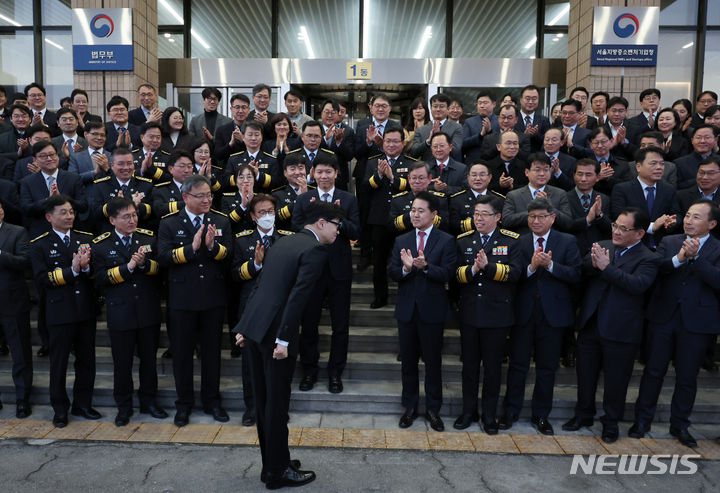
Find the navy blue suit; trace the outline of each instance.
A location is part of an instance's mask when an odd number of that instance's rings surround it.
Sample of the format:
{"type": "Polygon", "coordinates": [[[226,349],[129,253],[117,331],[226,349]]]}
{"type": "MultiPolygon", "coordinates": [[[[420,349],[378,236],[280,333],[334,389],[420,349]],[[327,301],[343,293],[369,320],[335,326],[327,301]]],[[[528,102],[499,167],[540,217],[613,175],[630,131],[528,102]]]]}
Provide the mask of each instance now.
{"type": "Polygon", "coordinates": [[[644,297],[654,282],[658,269],[658,257],[640,242],[615,259],[615,247],[610,239],[599,243],[601,247],[608,249],[611,263],[602,271],[592,266],[590,254],[585,257],[584,272],[590,277],[580,310],[578,324],[581,329],[578,337],[577,356],[578,398],[575,415],[582,419],[595,417],[595,396],[600,370],[604,372],[603,406],[605,414],[601,419],[604,425],[617,426],[617,422],[622,420],[628,384],[631,376],[635,357],[642,338],[644,317],[644,297]]]}
{"type": "MultiPolygon", "coordinates": [[[[699,163],[704,160],[703,156],[694,151],[687,155],[678,158],[674,161],[677,169],[677,189],[680,190],[696,186],[696,180],[699,163]]],[[[707,157],[717,157],[717,154],[712,153],[707,157]]]]}
{"type": "Polygon", "coordinates": [[[414,267],[407,275],[403,276],[403,265],[400,255],[401,249],[409,249],[413,257],[418,257],[416,228],[396,238],[389,268],[389,276],[398,283],[398,290],[395,314],[398,323],[402,365],[402,405],[407,409],[417,409],[419,400],[418,358],[421,350],[425,364],[425,380],[426,410],[439,413],[442,403],[441,350],[443,335],[443,326],[450,316],[450,306],[445,290],[445,283],[451,279],[455,269],[457,256],[453,237],[437,228],[433,227],[425,241],[424,254],[427,264],[426,269],[420,270],[414,267]]]}
{"type": "Polygon", "coordinates": [[[658,399],[670,360],[674,361],[676,377],[671,406],[670,425],[679,429],[687,429],[690,424],[689,418],[695,401],[698,373],[708,346],[714,343],[715,335],[720,333],[720,299],[717,294],[720,290],[720,241],[710,234],[694,260],[685,262],[676,268],[671,260],[679,252],[686,236],[680,234],[664,237],[656,253],[661,258],[659,278],[648,306],[647,315],[649,322],[649,342],[648,355],[635,408],[636,421],[649,425],[653,419],[658,399]]]}
{"type": "MultiPolygon", "coordinates": [[[[559,152],[558,154],[559,166],[562,173],[557,178],[553,173],[548,184],[562,189],[567,191],[574,188],[575,184],[573,176],[575,171],[575,165],[577,161],[575,158],[565,153],[559,152]]],[[[552,157],[550,157],[551,161],[552,157]]]]}
{"type": "MultiPolygon", "coordinates": [[[[26,217],[26,224],[30,237],[33,238],[50,229],[50,225],[45,218],[44,203],[50,195],[44,173],[38,172],[23,179],[20,185],[21,205],[26,217]]],[[[88,207],[85,190],[79,176],[73,173],[58,169],[57,184],[60,193],[69,196],[72,200],[72,205],[77,216],[87,211],[88,207]]]]}
{"type": "Polygon", "coordinates": [[[560,358],[564,328],[574,325],[575,316],[572,289],[580,281],[582,260],[575,237],[551,229],[543,251],[552,253],[553,264],[551,272],[541,267],[528,276],[528,268],[535,250],[533,234],[529,233],[520,237],[519,241],[521,276],[515,299],[516,316],[510,339],[510,364],[508,369],[506,394],[504,404],[506,414],[518,416],[523,404],[526,379],[533,347],[535,348],[536,376],[532,402],[532,417],[547,418],[552,408],[554,379],[560,358]]]}
{"type": "MultiPolygon", "coordinates": [[[[117,146],[118,133],[113,122],[107,122],[105,125],[106,133],[107,134],[105,148],[108,152],[112,152],[117,146]]],[[[140,127],[129,123],[126,126],[128,132],[130,132],[131,144],[134,148],[142,148],[142,143],[140,139],[140,127]]]]}
{"type": "MultiPolygon", "coordinates": [[[[573,146],[569,147],[562,145],[561,152],[569,154],[578,159],[586,157],[593,157],[593,151],[591,150],[589,142],[592,131],[578,125],[577,125],[573,133],[572,142],[573,146]]],[[[563,130],[562,126],[558,127],[563,130]]]]}
{"type": "MultiPolygon", "coordinates": [[[[550,120],[539,112],[534,111],[531,126],[538,126],[538,132],[534,135],[530,135],[531,152],[537,152],[542,150],[544,134],[551,126],[550,120]]],[[[518,121],[514,128],[518,132],[522,134],[526,129],[526,125],[521,113],[518,116],[518,121]]]]}
{"type": "Polygon", "coordinates": [[[488,117],[484,117],[476,115],[467,119],[463,125],[463,140],[462,151],[464,158],[463,162],[473,164],[484,161],[480,155],[482,144],[484,139],[488,134],[484,136],[479,136],[482,129],[482,123],[484,118],[490,118],[491,124],[491,131],[499,133],[500,129],[497,115],[493,113],[488,117]]]}

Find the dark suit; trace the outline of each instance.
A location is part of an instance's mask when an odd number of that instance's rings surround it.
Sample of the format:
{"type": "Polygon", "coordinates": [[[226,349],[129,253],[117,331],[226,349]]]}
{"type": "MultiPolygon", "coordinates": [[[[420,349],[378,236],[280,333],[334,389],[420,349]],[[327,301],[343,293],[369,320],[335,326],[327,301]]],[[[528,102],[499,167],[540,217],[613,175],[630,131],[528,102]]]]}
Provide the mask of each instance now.
{"type": "MultiPolygon", "coordinates": [[[[87,149],[77,153],[71,154],[68,164],[68,171],[77,174],[81,179],[83,183],[86,187],[91,187],[95,179],[103,177],[106,174],[101,172],[97,174],[95,172],[95,165],[91,158],[90,152],[87,149]]],[[[107,156],[109,164],[111,161],[111,153],[103,149],[97,151],[107,156]]],[[[108,174],[112,172],[109,170],[108,174]]]]}
{"type": "MultiPolygon", "coordinates": [[[[479,156],[480,161],[487,161],[492,160],[500,156],[497,146],[500,141],[501,132],[493,132],[484,136],[479,156]]],[[[517,156],[518,159],[525,161],[531,152],[531,142],[530,135],[522,133],[518,133],[519,141],[519,150],[517,156]]]]}
{"type": "Polygon", "coordinates": [[[12,124],[10,130],[0,133],[0,166],[2,166],[2,177],[10,179],[12,175],[16,161],[21,158],[30,156],[30,151],[29,147],[23,152],[21,156],[18,156],[18,149],[17,140],[23,138],[27,138],[26,135],[21,136],[12,124]]]}
{"type": "MultiPolygon", "coordinates": [[[[68,169],[69,160],[76,151],[74,149],[74,145],[72,146],[68,145],[68,150],[71,157],[65,158],[62,153],[62,148],[66,141],[65,137],[62,135],[60,135],[52,138],[52,142],[59,156],[60,164],[60,168],[64,169],[68,169]]],[[[88,144],[85,138],[79,135],[79,131],[75,139],[75,143],[80,144],[83,149],[81,150],[87,150],[88,144]]]]}
{"type": "MultiPolygon", "coordinates": [[[[50,229],[49,223],[45,219],[44,203],[49,196],[49,192],[45,176],[41,171],[27,177],[20,183],[21,203],[25,216],[29,236],[34,237],[50,229]]],[[[70,197],[73,208],[78,216],[88,210],[85,190],[79,177],[73,173],[62,170],[58,170],[56,182],[60,193],[70,197]]]]}
{"type": "Polygon", "coordinates": [[[93,264],[96,286],[103,291],[106,303],[108,329],[110,337],[114,368],[114,384],[113,395],[119,411],[133,412],[133,380],[132,376],[133,358],[137,351],[139,358],[139,397],[141,408],[154,404],[157,391],[157,380],[156,357],[161,319],[158,272],[160,267],[156,259],[156,240],[152,231],[138,229],[131,237],[130,247],[126,248],[117,232],[113,230],[93,239],[93,264]],[[135,252],[148,249],[143,268],[137,267],[131,272],[126,266],[135,252]]]}
{"type": "Polygon", "coordinates": [[[504,160],[499,156],[486,163],[492,175],[492,178],[488,188],[501,194],[506,195],[509,191],[521,188],[527,184],[528,180],[525,174],[525,162],[516,158],[509,162],[509,173],[504,160]],[[499,181],[504,172],[506,177],[511,177],[514,179],[512,189],[500,188],[499,181]]]}
{"type": "Polygon", "coordinates": [[[450,220],[450,232],[455,235],[470,231],[474,229],[473,217],[476,202],[480,195],[490,194],[496,196],[504,203],[505,196],[494,191],[486,189],[484,194],[480,194],[476,197],[475,192],[469,189],[465,189],[452,195],[449,200],[450,220]]]}
{"type": "MultiPolygon", "coordinates": [[[[113,122],[107,122],[105,125],[106,133],[107,134],[105,148],[108,152],[112,152],[117,147],[118,133],[113,122]]],[[[131,145],[134,148],[142,148],[142,143],[140,139],[140,127],[129,123],[125,127],[129,133],[130,131],[131,145]]]]}
{"type": "Polygon", "coordinates": [[[276,225],[284,229],[292,229],[292,216],[296,200],[298,195],[295,189],[289,185],[285,185],[284,187],[280,187],[272,191],[272,194],[278,201],[276,209],[276,225]]]}
{"type": "Polygon", "coordinates": [[[207,411],[220,406],[220,394],[219,390],[221,335],[226,303],[225,288],[226,264],[231,255],[232,239],[230,224],[226,216],[211,210],[205,214],[202,225],[214,224],[218,231],[213,248],[207,249],[204,237],[198,250],[193,252],[192,243],[196,230],[184,208],[178,212],[164,217],[160,222],[158,241],[158,262],[168,269],[168,319],[172,328],[170,339],[177,396],[176,407],[189,413],[194,405],[193,376],[193,354],[198,342],[200,347],[202,373],[201,396],[203,407],[207,411]]]}
{"type": "MultiPolygon", "coordinates": [[[[108,222],[107,204],[114,198],[118,196],[123,190],[118,180],[113,176],[109,176],[95,181],[89,199],[90,213],[93,220],[98,231],[103,232],[109,231],[113,228],[108,222]]],[[[128,181],[125,192],[123,194],[126,199],[133,200],[132,197],[135,193],[142,195],[141,202],[136,208],[139,221],[143,224],[147,224],[151,217],[152,213],[152,194],[153,188],[151,179],[136,176],[132,176],[128,181]]]]}
{"type": "MultiPolygon", "coordinates": [[[[509,192],[504,202],[502,213],[502,220],[503,226],[516,232],[523,234],[529,231],[528,224],[528,204],[533,200],[533,196],[528,184],[523,187],[509,192]]],[[[566,193],[561,189],[547,185],[543,188],[547,194],[547,198],[551,203],[555,210],[556,218],[553,227],[561,231],[566,231],[570,228],[571,220],[571,213],[566,193]]]]}
{"type": "Polygon", "coordinates": [[[17,184],[8,180],[0,179],[0,199],[2,199],[3,208],[5,213],[5,221],[17,225],[22,225],[22,217],[23,213],[21,207],[17,184]]]}
{"type": "MultiPolygon", "coordinates": [[[[614,187],[611,197],[611,215],[615,220],[622,210],[627,207],[637,207],[649,212],[651,223],[664,214],[672,215],[677,213],[677,206],[675,196],[676,193],[675,188],[661,180],[655,184],[655,195],[652,210],[649,210],[643,186],[637,178],[636,179],[628,182],[621,183],[614,187]]],[[[653,229],[653,234],[646,234],[643,238],[643,242],[652,249],[656,247],[664,235],[668,234],[667,229],[663,227],[657,230],[653,229]]]]}
{"type": "MultiPolygon", "coordinates": [[[[557,157],[559,161],[559,167],[562,173],[556,177],[553,171],[549,183],[548,184],[562,189],[567,191],[573,189],[575,185],[573,176],[575,171],[575,167],[577,160],[573,157],[567,154],[560,152],[559,151],[557,157]]],[[[552,161],[553,157],[548,155],[552,161]]]]}
{"type": "MultiPolygon", "coordinates": [[[[271,155],[258,150],[255,155],[254,160],[258,168],[258,173],[254,187],[258,192],[262,191],[267,193],[275,187],[280,185],[284,180],[282,173],[278,166],[277,160],[271,155]]],[[[227,191],[233,191],[237,190],[236,177],[238,168],[243,164],[247,164],[254,161],[248,151],[244,151],[231,155],[227,162],[224,175],[222,179],[222,186],[227,191]]]]}
{"type": "Polygon", "coordinates": [[[693,149],[688,140],[678,131],[672,132],[672,138],[670,142],[670,148],[666,151],[665,156],[666,160],[673,162],[677,159],[693,152],[693,149]]]}
{"type": "Polygon", "coordinates": [[[245,129],[244,124],[238,125],[234,120],[230,122],[216,127],[214,138],[215,152],[214,156],[216,164],[224,164],[232,153],[243,152],[246,148],[244,142],[240,141],[235,142],[231,147],[230,144],[234,130],[239,127],[242,133],[245,129]]]}
{"type": "MultiPolygon", "coordinates": [[[[432,179],[436,178],[440,178],[442,182],[446,183],[447,187],[442,192],[448,195],[454,194],[467,187],[467,169],[465,165],[449,157],[446,166],[441,170],[435,158],[431,158],[427,163],[430,173],[432,179]]],[[[430,183],[430,189],[434,190],[434,183],[430,183]]]]}
{"type": "MultiPolygon", "coordinates": [[[[275,113],[273,113],[268,110],[264,113],[267,115],[267,121],[263,127],[263,136],[271,135],[272,131],[274,130],[270,122],[275,115],[275,113]]],[[[246,122],[255,121],[254,117],[256,113],[255,108],[249,112],[246,122]]]]}
{"type": "MultiPolygon", "coordinates": [[[[676,194],[678,221],[677,228],[678,232],[682,230],[682,220],[692,204],[697,200],[703,198],[700,190],[697,186],[685,189],[679,190],[676,194]]],[[[712,195],[711,200],[720,206],[720,193],[717,188],[712,195]]],[[[711,234],[720,240],[720,228],[716,227],[710,230],[711,234]]]]}
{"type": "MultiPolygon", "coordinates": [[[[561,148],[561,152],[568,154],[578,159],[585,157],[592,157],[592,151],[589,143],[591,131],[578,125],[572,134],[572,146],[563,145],[561,148]]],[[[564,131],[564,128],[561,124],[558,128],[564,131]]]]}
{"type": "Polygon", "coordinates": [[[12,374],[15,391],[16,401],[29,402],[33,377],[32,351],[30,335],[30,301],[24,275],[25,271],[30,265],[29,245],[27,232],[22,227],[5,222],[0,222],[0,300],[0,325],[4,331],[5,337],[12,356],[12,374]]]}
{"type": "Polygon", "coordinates": [[[336,182],[336,186],[343,190],[348,190],[349,180],[349,169],[350,163],[353,159],[354,155],[354,141],[355,139],[353,129],[347,125],[343,124],[345,131],[342,142],[338,145],[334,137],[328,145],[324,137],[324,125],[321,124],[321,129],[323,136],[321,143],[321,147],[326,149],[334,153],[338,163],[339,173],[336,182]]]}
{"type": "MultiPolygon", "coordinates": [[[[352,258],[350,240],[358,240],[360,232],[358,204],[354,196],[348,192],[335,188],[334,193],[330,198],[330,202],[340,201],[340,205],[346,216],[339,229],[339,236],[332,244],[327,246],[328,254],[328,261],[314,288],[303,317],[300,339],[300,362],[306,376],[316,376],[318,371],[319,350],[318,345],[318,326],[321,314],[323,300],[327,297],[331,320],[332,329],[331,346],[327,369],[329,377],[340,377],[346,364],[348,347],[352,274],[352,258]]],[[[300,231],[304,225],[306,217],[305,212],[312,199],[320,200],[323,192],[318,189],[314,189],[299,196],[295,205],[292,221],[295,230],[300,231]]]]}
{"type": "Polygon", "coordinates": [[[676,377],[671,404],[670,425],[678,429],[687,429],[690,424],[690,417],[695,400],[697,385],[697,376],[708,346],[715,343],[715,337],[720,331],[720,299],[717,294],[720,289],[720,242],[710,234],[700,249],[696,258],[675,267],[672,259],[680,250],[687,235],[680,234],[664,237],[656,253],[661,258],[659,278],[647,309],[647,317],[650,323],[648,355],[635,408],[636,421],[649,425],[653,420],[658,399],[669,363],[673,359],[676,377]]]}
{"type": "MultiPolygon", "coordinates": [[[[697,172],[700,163],[706,158],[694,151],[687,155],[676,159],[675,164],[677,168],[677,189],[680,190],[692,187],[696,185],[697,172]]],[[[717,157],[717,154],[712,153],[707,157],[717,157]]]]}
{"type": "Polygon", "coordinates": [[[513,304],[516,283],[522,274],[517,245],[518,234],[496,227],[483,248],[481,233],[475,231],[464,233],[457,238],[458,267],[455,275],[460,287],[460,315],[463,363],[462,374],[463,414],[473,415],[477,413],[480,359],[483,363],[482,418],[484,422],[491,422],[495,420],[500,389],[502,360],[505,354],[506,339],[514,320],[513,304]],[[473,275],[472,270],[477,254],[481,248],[485,251],[488,262],[485,268],[473,275]]]}
{"type": "Polygon", "coordinates": [[[586,255],[583,268],[584,272],[590,279],[580,307],[578,322],[580,329],[577,346],[578,399],[575,410],[575,415],[581,419],[593,418],[595,414],[595,397],[600,370],[604,373],[603,407],[605,414],[601,419],[604,425],[615,426],[623,417],[628,384],[631,377],[635,357],[641,342],[643,331],[645,294],[651,288],[658,271],[659,258],[640,242],[622,254],[619,258],[615,258],[616,247],[608,240],[598,244],[609,251],[611,263],[602,271],[592,266],[590,254],[586,255]]]}
{"type": "Polygon", "coordinates": [[[68,361],[72,349],[75,353],[75,379],[73,389],[73,407],[86,408],[91,407],[95,376],[95,345],[96,311],[90,269],[75,276],[71,268],[73,253],[77,252],[81,245],[91,245],[92,235],[73,230],[67,233],[71,236],[69,248],[54,231],[47,232],[32,241],[31,256],[33,271],[36,283],[44,292],[45,315],[49,337],[50,367],[50,402],[56,414],[67,414],[70,404],[66,390],[66,377],[68,361]]]}
{"type": "Polygon", "coordinates": [[[193,146],[197,141],[198,137],[188,132],[184,134],[180,133],[175,143],[173,143],[172,138],[168,135],[163,135],[161,143],[161,149],[166,152],[170,153],[175,150],[181,149],[190,152],[193,146]]]}
{"type": "Polygon", "coordinates": [[[639,135],[645,132],[657,130],[657,112],[660,110],[657,110],[654,119],[652,127],[647,123],[649,123],[643,112],[642,112],[635,116],[628,119],[627,124],[628,127],[632,127],[637,138],[635,144],[639,144],[639,135]]]}
{"type": "MultiPolygon", "coordinates": [[[[620,159],[627,161],[634,161],[635,157],[635,154],[639,148],[639,136],[645,131],[641,131],[637,126],[632,126],[628,124],[628,120],[625,120],[622,125],[626,130],[625,141],[618,145],[612,148],[611,153],[620,159]]],[[[608,131],[608,135],[613,136],[613,128],[610,122],[608,121],[603,125],[608,131]]]]}
{"type": "Polygon", "coordinates": [[[575,188],[566,192],[572,218],[568,232],[574,235],[577,240],[580,253],[583,256],[589,252],[593,243],[611,238],[610,198],[605,195],[600,193],[593,189],[590,195],[590,206],[592,206],[598,196],[601,196],[603,216],[597,218],[590,224],[587,223],[587,212],[583,206],[575,188]]]}
{"type": "Polygon", "coordinates": [[[403,266],[400,255],[401,249],[409,249],[413,257],[418,257],[417,235],[414,228],[396,239],[389,268],[389,276],[398,283],[398,290],[395,314],[398,323],[402,368],[402,405],[407,409],[417,409],[419,401],[418,357],[421,351],[425,365],[425,384],[426,410],[439,413],[442,403],[441,352],[444,323],[450,318],[450,308],[444,285],[452,278],[457,262],[457,256],[453,237],[433,227],[425,241],[424,254],[428,266],[422,271],[414,267],[407,275],[403,275],[403,266]]]}
{"type": "MultiPolygon", "coordinates": [[[[629,169],[629,166],[627,162],[616,158],[611,154],[607,162],[614,171],[613,175],[606,179],[598,180],[594,188],[605,195],[611,196],[613,188],[618,184],[627,181],[631,181],[633,177],[629,169]]],[[[591,158],[594,157],[591,153],[591,158]]]]}
{"type": "MultiPolygon", "coordinates": [[[[538,132],[534,135],[529,135],[530,139],[531,152],[537,152],[542,150],[543,144],[544,134],[551,126],[550,120],[537,110],[533,112],[533,117],[530,126],[538,126],[538,132]]],[[[519,134],[524,134],[526,129],[526,125],[521,113],[518,116],[518,121],[514,128],[519,134]]]]}
{"type": "Polygon", "coordinates": [[[288,468],[290,459],[287,423],[292,380],[299,346],[299,325],[306,306],[313,292],[313,286],[322,273],[328,253],[311,230],[304,229],[296,234],[280,239],[269,249],[260,274],[253,288],[242,316],[234,332],[243,334],[246,339],[246,354],[250,359],[253,387],[255,394],[258,438],[262,457],[263,471],[270,475],[279,475],[288,468]],[[289,343],[287,359],[273,359],[276,338],[289,343]]]}
{"type": "Polygon", "coordinates": [[[544,252],[552,252],[552,272],[540,266],[533,273],[529,273],[528,268],[535,250],[533,233],[529,233],[520,237],[517,246],[519,250],[520,280],[515,300],[515,324],[510,333],[510,360],[507,377],[507,387],[504,405],[506,414],[518,416],[523,406],[526,376],[529,369],[532,350],[535,349],[536,376],[532,400],[532,416],[536,418],[548,418],[551,411],[555,376],[560,358],[564,330],[574,324],[575,314],[572,291],[580,280],[582,260],[574,236],[551,229],[544,247],[544,252]]]}
{"type": "Polygon", "coordinates": [[[147,119],[142,107],[138,107],[133,109],[128,112],[128,122],[131,124],[139,127],[140,126],[147,121],[147,119]]]}
{"type": "MultiPolygon", "coordinates": [[[[415,197],[411,190],[399,193],[393,196],[390,204],[390,208],[388,220],[388,229],[396,234],[412,229],[410,214],[412,203],[415,197]]],[[[447,195],[441,192],[429,191],[438,198],[438,206],[437,215],[434,221],[434,225],[442,230],[447,231],[449,228],[449,220],[448,199],[447,195]]]]}
{"type": "Polygon", "coordinates": [[[488,117],[484,117],[476,115],[467,119],[463,125],[463,141],[462,150],[464,158],[463,162],[470,164],[475,164],[484,160],[480,157],[480,152],[482,145],[485,136],[480,135],[484,118],[489,118],[491,122],[491,131],[499,133],[500,129],[497,116],[493,113],[488,117]]]}

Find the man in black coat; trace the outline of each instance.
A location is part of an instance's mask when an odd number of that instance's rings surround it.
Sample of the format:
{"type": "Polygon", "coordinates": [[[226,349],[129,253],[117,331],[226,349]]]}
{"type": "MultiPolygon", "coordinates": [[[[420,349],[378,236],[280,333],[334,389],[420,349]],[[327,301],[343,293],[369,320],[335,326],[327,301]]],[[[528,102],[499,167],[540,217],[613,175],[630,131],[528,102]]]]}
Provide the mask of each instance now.
{"type": "MultiPolygon", "coordinates": [[[[159,265],[155,258],[157,254],[155,237],[153,231],[137,228],[138,218],[136,204],[128,198],[114,197],[104,207],[113,230],[105,233],[93,240],[93,263],[96,285],[105,295],[107,314],[107,324],[110,337],[114,369],[114,385],[113,394],[118,410],[115,423],[118,427],[127,425],[133,413],[133,384],[132,371],[134,354],[139,355],[139,388],[140,412],[158,418],[167,418],[167,413],[156,404],[157,384],[156,355],[158,345],[161,317],[158,276],[159,265]]],[[[132,166],[131,159],[127,163],[132,166]]]]}
{"type": "Polygon", "coordinates": [[[575,187],[566,193],[572,216],[572,221],[567,232],[572,233],[576,237],[581,256],[586,255],[590,250],[592,244],[610,238],[611,232],[610,205],[610,198],[594,189],[594,185],[597,181],[602,166],[593,158],[583,158],[576,163],[574,175],[575,187]]]}
{"type": "Polygon", "coordinates": [[[105,148],[108,152],[112,152],[116,147],[137,148],[142,147],[142,143],[140,137],[140,127],[129,123],[129,117],[128,113],[129,105],[128,100],[121,96],[113,96],[107,103],[106,108],[111,120],[105,124],[106,134],[106,139],[105,148]]]}
{"type": "Polygon", "coordinates": [[[431,138],[431,150],[432,156],[427,162],[432,178],[430,189],[450,195],[458,192],[463,189],[467,188],[467,170],[465,165],[455,160],[451,156],[453,146],[449,135],[443,132],[437,132],[431,138]]]}
{"type": "Polygon", "coordinates": [[[681,190],[695,186],[695,180],[699,163],[710,157],[716,157],[713,151],[718,143],[717,129],[707,124],[698,127],[693,135],[691,141],[693,148],[693,152],[685,156],[676,159],[675,162],[677,169],[677,189],[681,190]]]}
{"type": "Polygon", "coordinates": [[[278,240],[269,251],[242,316],[234,331],[237,335],[237,345],[247,345],[256,400],[257,429],[263,464],[261,478],[269,489],[285,486],[299,486],[315,480],[315,472],[298,470],[299,462],[290,459],[287,423],[292,379],[299,348],[299,327],[306,305],[312,294],[314,285],[322,274],[329,253],[324,246],[336,241],[343,216],[342,210],[334,204],[316,201],[306,210],[306,223],[298,233],[278,240]]]}

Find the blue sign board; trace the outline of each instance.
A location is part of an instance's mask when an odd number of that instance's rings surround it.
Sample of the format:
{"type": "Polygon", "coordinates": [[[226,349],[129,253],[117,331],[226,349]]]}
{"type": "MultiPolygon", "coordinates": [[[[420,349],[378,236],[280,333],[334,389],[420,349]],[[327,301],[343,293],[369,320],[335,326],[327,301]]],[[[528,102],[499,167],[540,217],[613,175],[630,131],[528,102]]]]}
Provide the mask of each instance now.
{"type": "Polygon", "coordinates": [[[593,36],[591,51],[591,66],[657,66],[659,7],[595,7],[594,14],[593,36]]]}
{"type": "Polygon", "coordinates": [[[134,67],[132,32],[132,8],[110,8],[108,9],[73,9],[72,25],[73,29],[73,60],[74,70],[83,71],[132,71],[134,67]]]}

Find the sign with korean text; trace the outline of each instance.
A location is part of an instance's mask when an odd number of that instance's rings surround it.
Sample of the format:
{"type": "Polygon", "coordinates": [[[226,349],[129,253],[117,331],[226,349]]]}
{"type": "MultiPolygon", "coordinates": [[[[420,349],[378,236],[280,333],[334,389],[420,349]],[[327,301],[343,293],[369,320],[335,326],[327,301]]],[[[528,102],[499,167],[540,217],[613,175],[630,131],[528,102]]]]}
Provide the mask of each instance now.
{"type": "Polygon", "coordinates": [[[658,45],[660,7],[594,7],[593,34],[591,52],[591,66],[656,66],[658,45]]]}
{"type": "Polygon", "coordinates": [[[72,10],[73,64],[74,70],[85,71],[133,71],[132,8],[83,9],[77,8],[72,10]]]}
{"type": "Polygon", "coordinates": [[[354,61],[352,62],[347,62],[346,67],[346,80],[368,80],[372,79],[372,62],[360,62],[354,61]]]}

